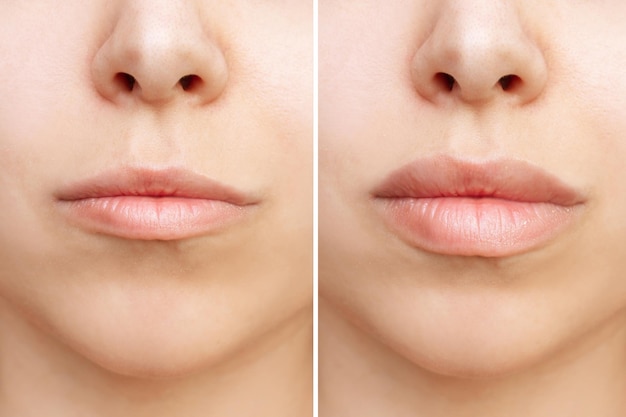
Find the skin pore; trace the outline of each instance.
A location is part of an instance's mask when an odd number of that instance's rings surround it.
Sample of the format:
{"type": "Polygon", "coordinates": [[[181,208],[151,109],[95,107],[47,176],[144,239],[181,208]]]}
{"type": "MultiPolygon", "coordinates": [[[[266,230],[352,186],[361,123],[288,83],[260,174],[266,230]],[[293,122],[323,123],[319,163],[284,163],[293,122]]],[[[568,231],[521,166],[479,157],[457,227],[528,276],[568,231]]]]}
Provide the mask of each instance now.
{"type": "Polygon", "coordinates": [[[308,2],[273,2],[168,0],[37,1],[10,1],[0,5],[0,46],[3,101],[0,105],[0,175],[2,215],[0,231],[0,415],[15,416],[298,416],[311,414],[311,356],[312,110],[312,4],[308,2]],[[254,196],[255,205],[235,222],[192,237],[170,240],[133,239],[91,229],[67,215],[57,195],[68,186],[111,170],[129,169],[187,171],[254,196]],[[181,80],[192,74],[191,84],[181,80]]]}
{"type": "Polygon", "coordinates": [[[626,414],[626,293],[622,247],[626,237],[626,188],[622,180],[626,149],[624,116],[626,83],[620,75],[626,59],[626,31],[620,21],[626,10],[622,2],[507,1],[397,1],[390,7],[376,0],[339,2],[320,1],[320,212],[320,414],[325,417],[344,416],[579,416],[598,415],[616,417],[626,414]],[[509,256],[450,256],[407,243],[386,225],[372,203],[373,190],[394,171],[421,158],[435,158],[443,156],[474,163],[497,160],[516,160],[536,166],[579,192],[583,197],[578,218],[547,242],[509,256]],[[512,74],[514,82],[505,88],[500,80],[512,74]]]}

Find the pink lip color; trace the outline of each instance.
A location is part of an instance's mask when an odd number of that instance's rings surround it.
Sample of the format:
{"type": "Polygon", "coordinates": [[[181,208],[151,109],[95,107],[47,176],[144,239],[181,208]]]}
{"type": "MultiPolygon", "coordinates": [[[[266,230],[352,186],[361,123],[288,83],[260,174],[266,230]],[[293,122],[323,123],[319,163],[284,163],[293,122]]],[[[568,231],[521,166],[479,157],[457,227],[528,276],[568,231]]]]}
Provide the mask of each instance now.
{"type": "Polygon", "coordinates": [[[215,232],[241,219],[258,203],[257,199],[242,192],[189,171],[178,169],[157,170],[126,168],[100,174],[93,178],[62,188],[55,196],[63,213],[71,223],[91,232],[138,240],[177,240],[215,232]]]}
{"type": "Polygon", "coordinates": [[[372,193],[375,205],[392,231],[409,244],[420,249],[446,255],[496,257],[504,257],[525,252],[547,243],[572,224],[579,217],[584,201],[582,195],[553,176],[527,163],[513,160],[504,160],[477,164],[457,160],[447,156],[416,161],[393,172],[372,193]]]}

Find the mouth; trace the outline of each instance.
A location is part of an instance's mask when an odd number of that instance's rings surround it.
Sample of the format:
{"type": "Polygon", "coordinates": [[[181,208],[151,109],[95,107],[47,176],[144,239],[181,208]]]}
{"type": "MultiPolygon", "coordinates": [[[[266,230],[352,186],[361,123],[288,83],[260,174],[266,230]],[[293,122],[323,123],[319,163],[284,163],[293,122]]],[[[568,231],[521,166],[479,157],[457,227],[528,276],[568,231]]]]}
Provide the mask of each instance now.
{"type": "Polygon", "coordinates": [[[160,170],[133,168],[123,168],[102,173],[92,178],[62,187],[55,195],[57,206],[69,223],[90,232],[135,240],[176,240],[214,233],[245,219],[260,202],[256,197],[193,172],[175,168],[160,170]]]}
{"type": "Polygon", "coordinates": [[[445,255],[493,257],[511,256],[532,250],[548,243],[575,223],[582,211],[585,201],[583,194],[550,174],[530,164],[515,160],[502,160],[483,163],[464,162],[445,156],[417,160],[393,172],[377,187],[372,191],[373,202],[389,228],[407,243],[419,249],[445,255]]]}

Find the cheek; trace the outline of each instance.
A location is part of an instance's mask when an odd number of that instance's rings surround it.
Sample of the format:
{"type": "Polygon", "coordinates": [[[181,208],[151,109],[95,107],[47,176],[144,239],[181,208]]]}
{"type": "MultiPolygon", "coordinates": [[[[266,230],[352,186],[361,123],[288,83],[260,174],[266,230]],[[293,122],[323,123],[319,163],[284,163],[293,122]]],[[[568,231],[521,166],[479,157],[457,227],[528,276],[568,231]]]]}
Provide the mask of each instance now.
{"type": "Polygon", "coordinates": [[[85,16],[93,15],[93,6],[80,6],[71,1],[57,6],[63,10],[57,10],[59,19],[49,20],[51,10],[46,10],[46,1],[7,11],[9,16],[14,13],[11,18],[0,18],[0,39],[10,39],[10,42],[0,42],[0,55],[6,58],[0,62],[0,76],[3,81],[0,85],[0,153],[4,181],[9,177],[13,180],[19,179],[30,182],[46,180],[25,174],[27,170],[44,171],[60,163],[58,156],[72,148],[67,144],[74,139],[67,134],[77,130],[76,126],[84,123],[84,116],[85,100],[89,84],[89,59],[91,46],[96,47],[93,41],[98,36],[95,32],[103,26],[107,16],[101,16],[102,21],[87,21],[85,16]]]}
{"type": "Polygon", "coordinates": [[[230,35],[229,46],[225,53],[230,54],[232,82],[235,88],[245,81],[243,98],[282,123],[283,128],[300,128],[306,123],[306,133],[310,135],[312,118],[313,76],[313,33],[311,11],[302,5],[292,5],[282,8],[266,5],[257,7],[238,11],[243,15],[238,17],[237,30],[228,29],[230,35]]]}
{"type": "Polygon", "coordinates": [[[576,45],[576,49],[563,50],[564,61],[562,69],[563,80],[555,80],[562,95],[568,97],[568,103],[563,106],[569,110],[568,117],[556,122],[563,125],[566,132],[573,132],[560,139],[559,145],[564,151],[564,158],[576,161],[574,165],[578,174],[593,181],[590,211],[591,215],[587,240],[594,257],[612,258],[608,265],[625,265],[620,259],[621,247],[626,239],[626,187],[624,165],[626,157],[626,80],[622,75],[626,62],[626,31],[621,23],[616,22],[605,13],[595,19],[585,19],[579,30],[561,34],[564,44],[576,45]],[[586,33],[598,33],[598,37],[582,36],[586,33]],[[604,23],[602,28],[595,27],[598,21],[604,23]],[[602,39],[602,45],[598,45],[597,39],[602,39]]]}
{"type": "Polygon", "coordinates": [[[257,165],[262,164],[261,170],[271,176],[271,184],[280,184],[272,193],[289,201],[284,206],[296,214],[302,198],[309,201],[311,196],[305,192],[311,180],[313,143],[312,139],[313,117],[312,97],[313,75],[312,48],[312,29],[308,13],[300,15],[296,8],[279,11],[262,9],[259,13],[263,19],[258,16],[245,16],[247,22],[242,30],[233,34],[232,47],[232,94],[245,105],[237,110],[237,125],[245,124],[247,128],[237,130],[245,139],[240,142],[245,147],[238,152],[250,156],[252,163],[257,165]],[[291,33],[285,38],[284,33],[291,33]]]}

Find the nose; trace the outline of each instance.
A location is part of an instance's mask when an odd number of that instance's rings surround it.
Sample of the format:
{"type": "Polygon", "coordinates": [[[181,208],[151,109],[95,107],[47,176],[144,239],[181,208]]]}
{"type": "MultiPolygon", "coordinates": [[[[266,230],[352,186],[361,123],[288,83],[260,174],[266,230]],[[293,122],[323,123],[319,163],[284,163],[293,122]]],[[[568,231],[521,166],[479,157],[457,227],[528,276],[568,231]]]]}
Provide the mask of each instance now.
{"type": "Polygon", "coordinates": [[[430,32],[412,58],[411,73],[413,84],[420,95],[431,101],[453,99],[466,103],[474,104],[492,101],[499,97],[522,103],[533,101],[544,90],[548,76],[546,61],[540,46],[526,33],[514,2],[502,0],[481,0],[471,1],[443,0],[438,3],[438,9],[433,11],[436,16],[430,32]]]}
{"type": "Polygon", "coordinates": [[[116,3],[120,5],[113,29],[96,53],[92,65],[92,77],[96,88],[102,96],[113,102],[134,98],[153,105],[167,103],[181,96],[202,104],[210,102],[219,97],[227,84],[228,70],[224,54],[216,42],[208,33],[191,2],[180,0],[130,0],[116,3]]]}

